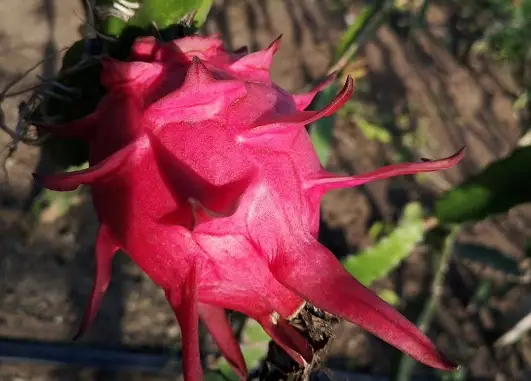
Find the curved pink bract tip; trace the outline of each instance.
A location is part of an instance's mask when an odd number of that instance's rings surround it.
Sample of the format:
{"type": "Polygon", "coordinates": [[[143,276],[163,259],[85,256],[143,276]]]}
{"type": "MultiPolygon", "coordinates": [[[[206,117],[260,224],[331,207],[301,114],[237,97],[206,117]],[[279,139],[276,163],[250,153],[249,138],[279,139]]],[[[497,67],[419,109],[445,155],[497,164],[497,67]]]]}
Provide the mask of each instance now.
{"type": "Polygon", "coordinates": [[[101,305],[102,300],[110,282],[112,270],[112,260],[115,254],[120,248],[114,242],[109,230],[105,225],[101,225],[97,236],[95,252],[96,260],[96,266],[92,291],[79,328],[74,338],[75,341],[85,334],[95,317],[101,305]]]}
{"type": "Polygon", "coordinates": [[[365,174],[354,176],[337,176],[323,171],[322,175],[315,179],[310,179],[305,185],[305,189],[316,190],[322,193],[335,189],[360,186],[373,181],[381,180],[393,177],[407,175],[437,171],[448,169],[453,167],[463,159],[466,148],[465,146],[456,153],[446,158],[437,160],[390,165],[365,174]]]}
{"type": "Polygon", "coordinates": [[[241,381],[242,380],[246,380],[248,375],[246,365],[238,343],[235,337],[231,326],[228,320],[224,309],[206,304],[200,302],[199,307],[199,314],[216,343],[222,353],[241,381]]]}
{"type": "Polygon", "coordinates": [[[418,361],[435,368],[446,370],[454,370],[456,365],[445,359],[429,339],[397,311],[371,291],[362,285],[348,273],[337,259],[325,247],[309,237],[298,249],[285,253],[280,254],[272,265],[272,271],[280,282],[317,307],[356,324],[387,342],[418,361]]]}
{"type": "Polygon", "coordinates": [[[297,94],[293,95],[294,102],[298,111],[302,111],[306,109],[311,103],[319,92],[323,90],[327,87],[333,83],[337,76],[334,72],[328,76],[312,90],[310,92],[303,94],[297,94]]]}

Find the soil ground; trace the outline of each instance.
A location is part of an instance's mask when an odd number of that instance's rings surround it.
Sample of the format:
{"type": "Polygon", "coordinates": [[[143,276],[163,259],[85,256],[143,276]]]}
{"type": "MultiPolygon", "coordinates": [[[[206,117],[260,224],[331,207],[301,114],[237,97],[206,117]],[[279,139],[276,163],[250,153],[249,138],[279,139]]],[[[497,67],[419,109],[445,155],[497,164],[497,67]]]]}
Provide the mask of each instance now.
{"type": "MultiPolygon", "coordinates": [[[[393,220],[405,202],[416,199],[427,200],[478,171],[490,162],[509,153],[521,134],[513,111],[511,93],[518,91],[504,69],[477,57],[465,64],[457,61],[443,45],[447,13],[442,8],[430,12],[428,30],[415,32],[406,39],[383,27],[363,51],[368,70],[369,97],[380,113],[397,117],[407,108],[411,129],[416,130],[423,139],[414,155],[432,157],[446,156],[465,144],[469,148],[465,161],[455,169],[427,177],[427,185],[420,186],[409,179],[382,181],[361,189],[344,190],[328,194],[323,203],[323,241],[340,256],[371,243],[367,233],[368,225],[378,219],[393,220]]],[[[32,175],[41,158],[37,147],[21,146],[7,163],[8,179],[3,178],[0,187],[0,336],[49,340],[69,340],[76,328],[91,287],[93,268],[92,250],[97,225],[89,200],[83,193],[76,207],[63,217],[52,209],[36,223],[25,217],[23,209],[31,193],[32,175]]],[[[327,2],[316,0],[227,0],[218,2],[206,27],[209,32],[220,31],[229,48],[236,49],[246,44],[252,51],[264,47],[282,33],[282,45],[274,63],[273,77],[278,84],[290,91],[299,91],[326,73],[334,46],[345,25],[343,12],[330,11],[327,2]]],[[[475,379],[494,380],[524,380],[531,370],[531,337],[527,337],[514,347],[496,350],[492,342],[514,322],[515,306],[525,305],[529,289],[526,285],[516,286],[506,298],[491,300],[489,308],[473,311],[467,305],[478,279],[489,277],[499,282],[501,275],[454,263],[434,327],[430,334],[445,351],[457,357],[475,379]]],[[[44,57],[49,57],[39,72],[49,78],[56,70],[61,49],[78,38],[83,11],[78,0],[1,0],[0,10],[0,85],[4,85],[44,57]]],[[[178,346],[179,330],[161,292],[123,255],[115,263],[113,279],[102,309],[84,341],[90,343],[178,346]]],[[[350,324],[343,323],[338,326],[328,365],[337,368],[355,368],[374,373],[386,373],[396,352],[350,324]]],[[[335,146],[329,165],[332,170],[359,173],[376,168],[388,160],[397,148],[367,140],[351,122],[343,120],[335,133],[335,146]]],[[[526,239],[530,237],[531,208],[519,207],[505,216],[466,227],[459,239],[484,243],[518,258],[522,258],[526,239]]],[[[425,297],[432,271],[430,253],[420,247],[397,272],[379,285],[393,286],[402,298],[402,310],[414,319],[419,300],[425,297]]],[[[137,375],[113,375],[69,368],[37,365],[13,365],[0,363],[0,380],[95,380],[148,379],[137,375]]],[[[14,126],[18,99],[8,99],[3,106],[7,123],[14,126]]],[[[11,139],[0,134],[1,147],[6,146],[11,139]]],[[[34,83],[35,77],[23,81],[27,85],[34,83]]]]}

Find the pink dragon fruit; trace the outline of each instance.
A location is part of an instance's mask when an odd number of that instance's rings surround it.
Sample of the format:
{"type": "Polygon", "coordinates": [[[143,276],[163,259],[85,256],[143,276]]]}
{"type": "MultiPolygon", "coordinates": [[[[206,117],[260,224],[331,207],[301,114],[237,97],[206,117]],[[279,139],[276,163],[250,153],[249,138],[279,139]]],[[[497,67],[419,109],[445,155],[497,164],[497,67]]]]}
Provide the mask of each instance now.
{"type": "Polygon", "coordinates": [[[276,342],[301,365],[312,360],[312,348],[289,323],[307,301],[319,308],[359,325],[425,365],[448,370],[455,368],[413,324],[350,276],[334,256],[317,241],[320,198],[329,190],[360,185],[393,176],[440,170],[452,167],[462,159],[463,151],[443,160],[388,166],[360,176],[339,176],[326,171],[321,167],[304,125],[336,112],[353,93],[353,80],[348,78],[344,87],[334,100],[321,111],[304,111],[318,91],[330,81],[307,94],[291,95],[272,82],[269,71],[279,40],[257,53],[227,53],[218,38],[193,36],[165,43],[149,38],[137,39],[127,63],[104,58],[101,81],[108,91],[93,114],[63,125],[41,126],[55,134],[83,139],[90,147],[90,167],[82,171],[40,177],[46,188],[61,191],[73,190],[82,184],[90,185],[100,225],[96,246],[96,272],[93,290],[78,335],[87,329],[96,314],[109,283],[112,255],[122,248],[165,292],[182,330],[183,368],[187,381],[201,380],[203,376],[199,358],[198,321],[202,319],[230,364],[242,379],[246,377],[246,366],[225,314],[225,309],[236,310],[257,320],[276,342]]]}

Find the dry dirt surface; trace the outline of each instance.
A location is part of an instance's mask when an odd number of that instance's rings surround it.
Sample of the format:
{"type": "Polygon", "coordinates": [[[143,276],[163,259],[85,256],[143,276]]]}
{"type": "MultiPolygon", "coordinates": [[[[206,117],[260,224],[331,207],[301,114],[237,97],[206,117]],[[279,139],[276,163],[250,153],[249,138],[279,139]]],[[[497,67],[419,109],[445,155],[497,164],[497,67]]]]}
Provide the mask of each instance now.
{"type": "MultiPolygon", "coordinates": [[[[341,256],[369,243],[366,232],[369,223],[380,218],[392,220],[407,200],[428,198],[475,173],[490,162],[508,153],[519,138],[519,130],[508,95],[515,87],[500,69],[481,59],[465,65],[457,62],[440,42],[445,23],[445,10],[441,9],[430,14],[430,32],[416,32],[407,39],[400,38],[388,28],[382,28],[363,52],[368,65],[369,93],[380,112],[395,115],[409,107],[412,127],[420,129],[424,142],[416,154],[429,157],[446,156],[465,144],[470,148],[464,163],[457,168],[429,178],[431,186],[422,188],[405,179],[372,183],[363,191],[353,189],[331,193],[323,202],[323,241],[341,256]]],[[[6,162],[8,177],[0,180],[0,337],[68,341],[75,331],[91,287],[93,268],[92,250],[97,225],[88,197],[82,193],[76,206],[64,217],[52,211],[34,222],[23,211],[32,190],[31,172],[40,164],[47,166],[37,147],[20,146],[15,155],[6,162]]],[[[334,45],[344,26],[343,14],[330,11],[326,1],[314,0],[219,0],[205,28],[207,32],[220,32],[230,49],[246,45],[252,50],[265,47],[281,33],[284,40],[274,63],[273,78],[286,89],[297,92],[326,73],[334,45]]],[[[508,322],[467,310],[465,293],[473,289],[475,278],[485,276],[460,265],[455,265],[431,336],[447,351],[469,366],[471,376],[488,380],[524,380],[527,363],[531,363],[530,339],[504,351],[493,350],[492,341],[508,322]]],[[[56,71],[61,49],[80,37],[79,30],[83,13],[79,0],[1,0],[0,8],[0,85],[4,86],[45,56],[47,62],[38,69],[40,76],[49,77],[56,71]]],[[[84,342],[108,345],[122,344],[178,347],[179,330],[161,292],[123,255],[115,263],[112,283],[101,310],[84,342]]],[[[330,360],[332,367],[347,368],[354,364],[357,368],[376,373],[388,371],[394,351],[352,325],[344,323],[338,326],[330,360]]],[[[357,174],[372,169],[390,159],[391,148],[366,140],[353,124],[343,121],[337,130],[330,169],[357,174]]],[[[461,239],[483,242],[520,258],[529,232],[530,209],[522,207],[501,218],[467,227],[461,239]]],[[[0,363],[0,380],[120,380],[149,379],[135,374],[115,374],[52,366],[0,363]]],[[[413,301],[423,296],[431,275],[431,254],[420,248],[399,271],[382,284],[395,286],[404,297],[404,312],[414,315],[413,301]]],[[[523,286],[514,290],[513,300],[493,300],[494,306],[504,313],[520,302],[527,289],[523,286]]],[[[3,105],[7,124],[14,126],[18,99],[7,99],[3,105]]],[[[0,147],[7,147],[10,138],[0,134],[0,147]]],[[[22,85],[35,84],[35,76],[30,76],[22,85]]]]}

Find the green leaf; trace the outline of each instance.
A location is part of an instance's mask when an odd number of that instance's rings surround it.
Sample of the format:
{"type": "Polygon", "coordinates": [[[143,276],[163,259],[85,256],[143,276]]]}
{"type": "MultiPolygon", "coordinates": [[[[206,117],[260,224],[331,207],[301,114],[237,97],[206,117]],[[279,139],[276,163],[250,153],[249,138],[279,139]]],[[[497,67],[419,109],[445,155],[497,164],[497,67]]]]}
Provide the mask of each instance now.
{"type": "Polygon", "coordinates": [[[380,241],[375,245],[355,255],[351,255],[344,259],[343,263],[346,269],[364,285],[369,286],[376,280],[385,276],[400,264],[403,260],[409,256],[417,244],[423,239],[424,231],[422,206],[418,203],[411,203],[406,206],[402,217],[394,231],[380,241]]]}
{"type": "MultiPolygon", "coordinates": [[[[43,222],[53,222],[57,219],[67,214],[71,209],[82,201],[80,197],[83,188],[79,188],[75,190],[67,192],[58,192],[46,189],[43,190],[33,202],[31,209],[31,213],[35,219],[39,219],[43,222]]],[[[85,163],[79,166],[68,167],[67,172],[80,170],[88,168],[88,163],[85,163]]]]}
{"type": "Polygon", "coordinates": [[[266,342],[270,341],[270,337],[264,330],[260,324],[254,320],[248,318],[245,323],[245,327],[242,334],[244,342],[255,343],[266,342]]]}
{"type": "MultiPolygon", "coordinates": [[[[260,361],[265,357],[268,348],[269,342],[271,339],[259,324],[259,323],[252,319],[247,319],[242,334],[243,342],[241,345],[242,353],[248,369],[251,369],[259,365],[260,361]]],[[[224,358],[221,358],[216,365],[218,370],[224,375],[231,380],[238,381],[238,378],[224,358]]]]}
{"type": "MultiPolygon", "coordinates": [[[[207,371],[205,373],[205,380],[208,381],[227,381],[227,379],[221,372],[207,371]]],[[[237,381],[237,376],[236,379],[237,381]]]]}
{"type": "Polygon", "coordinates": [[[485,278],[481,279],[468,305],[467,309],[471,310],[472,309],[476,311],[480,308],[487,304],[493,294],[494,286],[494,281],[491,279],[485,278]]]}
{"type": "Polygon", "coordinates": [[[196,27],[199,27],[203,25],[206,21],[208,15],[212,6],[213,0],[203,0],[201,5],[197,10],[197,12],[194,18],[194,20],[196,27]]]}
{"type": "Polygon", "coordinates": [[[148,27],[155,23],[158,28],[163,29],[173,25],[177,24],[187,16],[195,12],[197,12],[194,18],[197,22],[204,22],[207,14],[212,4],[212,0],[144,0],[141,6],[132,18],[129,20],[128,25],[143,27],[148,27]]]}
{"type": "Polygon", "coordinates": [[[354,22],[343,35],[334,56],[334,64],[344,60],[350,60],[358,54],[361,48],[374,34],[385,21],[386,17],[393,8],[393,0],[383,0],[374,2],[365,6],[357,16],[354,22]]]}
{"type": "Polygon", "coordinates": [[[374,17],[376,6],[371,4],[364,6],[360,13],[357,15],[355,20],[348,28],[344,33],[340,41],[336,50],[335,57],[336,60],[340,58],[347,50],[352,44],[356,42],[356,39],[364,28],[368,25],[368,23],[372,17],[374,17]]]}
{"type": "Polygon", "coordinates": [[[431,5],[431,0],[423,0],[418,13],[414,15],[412,23],[413,27],[417,28],[421,28],[425,26],[426,24],[426,14],[430,5],[431,5]]]}
{"type": "Polygon", "coordinates": [[[377,293],[379,297],[388,303],[393,306],[396,306],[400,304],[400,298],[393,289],[384,289],[377,293]]]}
{"type": "Polygon", "coordinates": [[[523,147],[515,150],[507,157],[493,163],[478,175],[461,185],[450,190],[437,201],[434,213],[441,223],[457,223],[480,220],[495,214],[505,213],[515,206],[531,201],[531,147],[523,147]]]}
{"type": "MultiPolygon", "coordinates": [[[[329,154],[332,142],[334,125],[335,125],[335,114],[328,117],[322,118],[314,123],[310,127],[310,135],[312,143],[322,165],[325,166],[328,159],[329,154]]],[[[338,87],[336,81],[318,95],[316,100],[312,109],[319,109],[323,108],[333,100],[338,91],[338,87]]]]}
{"type": "Polygon", "coordinates": [[[451,372],[440,371],[436,371],[439,377],[439,380],[444,381],[463,381],[467,380],[468,370],[464,367],[463,367],[451,372]]]}
{"type": "Polygon", "coordinates": [[[516,111],[523,111],[529,102],[529,92],[528,90],[524,90],[519,96],[513,104],[513,110],[516,111]]]}
{"type": "Polygon", "coordinates": [[[381,221],[377,221],[369,228],[368,235],[373,241],[377,240],[384,232],[386,228],[385,222],[381,221]]]}
{"type": "MultiPolygon", "coordinates": [[[[248,369],[252,369],[258,366],[261,360],[266,356],[267,346],[242,345],[241,347],[244,359],[248,369]]],[[[228,363],[225,358],[221,358],[217,365],[217,369],[227,378],[234,381],[238,381],[238,378],[228,363]]]]}
{"type": "Polygon", "coordinates": [[[392,137],[388,130],[375,124],[370,122],[363,118],[355,116],[354,119],[355,122],[362,133],[368,140],[374,141],[386,144],[391,143],[392,137]]]}
{"type": "MultiPolygon", "coordinates": [[[[126,24],[126,22],[120,18],[113,15],[102,20],[102,24],[97,26],[101,29],[99,31],[107,35],[116,37],[120,36],[120,35],[126,24]]],[[[114,0],[96,0],[91,4],[95,7],[101,7],[101,8],[113,6],[114,0]]],[[[128,0],[129,2],[134,3],[139,3],[139,0],[128,0]]]]}
{"type": "Polygon", "coordinates": [[[454,248],[454,254],[461,258],[476,262],[493,269],[504,273],[508,275],[519,276],[521,275],[519,263],[512,257],[494,248],[473,244],[456,244],[454,248]]]}

